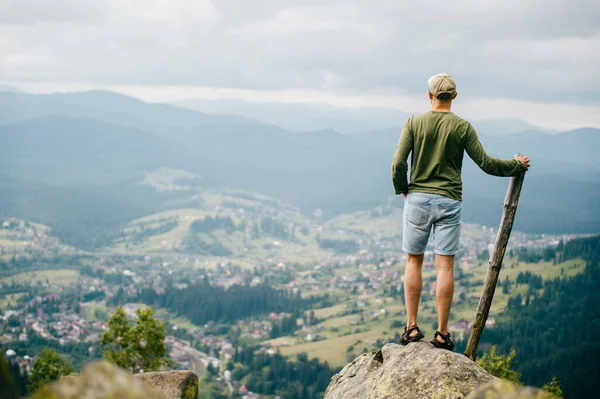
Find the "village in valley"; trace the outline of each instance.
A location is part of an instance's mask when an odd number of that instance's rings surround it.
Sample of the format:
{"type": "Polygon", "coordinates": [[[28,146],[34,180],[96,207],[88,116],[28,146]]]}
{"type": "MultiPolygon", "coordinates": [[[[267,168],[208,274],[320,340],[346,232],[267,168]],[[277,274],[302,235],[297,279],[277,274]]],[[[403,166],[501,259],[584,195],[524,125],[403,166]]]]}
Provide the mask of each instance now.
{"type": "MultiPolygon", "coordinates": [[[[201,373],[208,368],[217,370],[219,382],[246,398],[254,397],[243,384],[231,385],[235,378],[227,364],[236,361],[239,342],[254,346],[259,353],[295,356],[301,352],[339,367],[361,352],[375,350],[385,342],[393,341],[404,327],[403,276],[405,257],[401,249],[401,209],[388,206],[326,219],[318,213],[309,219],[290,207],[263,198],[220,193],[210,195],[207,207],[166,212],[132,222],[112,246],[94,251],[76,249],[63,244],[47,227],[13,218],[1,219],[0,227],[0,342],[8,358],[18,362],[22,369],[31,370],[34,355],[26,350],[49,345],[68,354],[78,365],[90,359],[101,357],[99,341],[116,306],[121,305],[133,321],[137,307],[151,306],[159,320],[165,323],[168,347],[174,368],[189,369],[201,373]],[[285,292],[290,301],[303,301],[307,308],[283,311],[276,306],[237,320],[215,320],[199,323],[173,307],[160,305],[166,289],[184,292],[200,282],[227,291],[236,286],[260,287],[268,286],[285,292]],[[158,298],[152,303],[143,303],[148,295],[158,298]]],[[[487,328],[493,328],[498,314],[517,296],[524,299],[537,285],[537,280],[578,273],[584,265],[573,262],[562,262],[551,251],[573,237],[522,234],[516,230],[511,239],[487,328]]],[[[478,301],[495,235],[494,227],[464,224],[455,270],[455,303],[451,316],[451,331],[460,341],[468,334],[478,301]]],[[[420,319],[425,331],[435,332],[435,270],[432,251],[428,249],[423,267],[424,283],[420,319]]]]}

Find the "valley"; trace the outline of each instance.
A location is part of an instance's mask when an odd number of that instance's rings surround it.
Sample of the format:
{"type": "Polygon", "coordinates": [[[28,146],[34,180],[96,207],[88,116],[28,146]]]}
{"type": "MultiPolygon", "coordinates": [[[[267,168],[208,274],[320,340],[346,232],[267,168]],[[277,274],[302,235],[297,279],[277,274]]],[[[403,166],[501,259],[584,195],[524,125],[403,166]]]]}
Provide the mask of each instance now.
{"type": "MultiPolygon", "coordinates": [[[[92,251],[78,250],[63,244],[45,227],[10,218],[4,219],[0,237],[3,241],[0,280],[1,301],[26,332],[32,325],[43,338],[78,345],[85,342],[93,346],[114,306],[123,305],[132,312],[143,303],[154,307],[159,318],[166,321],[174,337],[224,363],[233,357],[232,340],[293,357],[301,353],[339,367],[361,352],[375,350],[383,342],[397,338],[405,322],[402,279],[404,259],[401,249],[401,208],[379,207],[326,220],[306,217],[290,204],[261,195],[232,190],[214,190],[197,196],[203,206],[162,212],[134,220],[127,225],[112,245],[92,251]],[[190,303],[210,310],[210,305],[187,289],[203,282],[223,291],[223,297],[242,308],[249,305],[226,295],[234,287],[261,288],[264,284],[291,297],[288,307],[266,303],[234,322],[217,317],[205,325],[203,316],[170,305],[160,297],[170,290],[189,296],[190,303]],[[57,303],[58,311],[44,311],[48,298],[57,303]],[[56,322],[66,324],[64,331],[57,333],[56,322]],[[298,308],[291,305],[295,300],[304,304],[298,308]],[[40,309],[30,316],[25,309],[40,309]]],[[[530,295],[541,288],[541,281],[579,274],[586,265],[583,261],[571,260],[561,261],[553,249],[576,236],[533,235],[517,231],[513,233],[488,324],[491,329],[513,297],[530,295]],[[537,285],[529,284],[533,275],[537,285]]],[[[451,316],[452,331],[458,339],[465,338],[476,308],[486,271],[486,255],[495,237],[493,228],[465,223],[455,269],[456,284],[455,301],[451,316]]],[[[424,284],[420,320],[423,329],[429,333],[435,330],[435,273],[431,252],[427,252],[424,267],[424,284]]],[[[2,337],[5,346],[20,338],[9,330],[2,337]]],[[[186,368],[186,356],[180,355],[178,363],[186,368]]]]}

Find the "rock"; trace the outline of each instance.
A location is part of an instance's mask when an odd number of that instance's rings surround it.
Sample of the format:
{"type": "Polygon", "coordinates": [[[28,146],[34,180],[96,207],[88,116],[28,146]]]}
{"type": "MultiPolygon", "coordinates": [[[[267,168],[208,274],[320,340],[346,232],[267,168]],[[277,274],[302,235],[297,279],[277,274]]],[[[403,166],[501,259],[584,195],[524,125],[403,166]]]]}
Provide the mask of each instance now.
{"type": "Polygon", "coordinates": [[[45,399],[104,399],[112,398],[135,399],[166,399],[162,392],[156,391],[147,386],[141,381],[124,370],[105,361],[100,361],[91,363],[85,366],[79,376],[69,376],[63,377],[57,382],[35,393],[34,398],[45,399]]]}
{"type": "Polygon", "coordinates": [[[466,399],[557,399],[557,397],[547,392],[537,388],[520,386],[506,380],[496,380],[473,392],[466,399]]]}
{"type": "Polygon", "coordinates": [[[35,393],[34,399],[110,399],[114,398],[131,399],[189,399],[196,398],[198,391],[198,377],[193,373],[186,371],[169,371],[132,375],[126,371],[106,361],[98,361],[86,365],[79,376],[64,376],[57,382],[35,393]]]}
{"type": "Polygon", "coordinates": [[[197,375],[189,371],[166,371],[164,372],[152,372],[134,375],[134,377],[142,381],[148,386],[164,393],[167,399],[196,399],[198,392],[198,379],[197,375]]]}
{"type": "Polygon", "coordinates": [[[465,398],[472,392],[496,379],[474,362],[461,354],[435,348],[428,342],[420,341],[406,346],[387,344],[376,354],[363,354],[347,365],[337,374],[333,376],[325,394],[325,399],[378,399],[406,398],[411,399],[452,399],[465,398]]]}

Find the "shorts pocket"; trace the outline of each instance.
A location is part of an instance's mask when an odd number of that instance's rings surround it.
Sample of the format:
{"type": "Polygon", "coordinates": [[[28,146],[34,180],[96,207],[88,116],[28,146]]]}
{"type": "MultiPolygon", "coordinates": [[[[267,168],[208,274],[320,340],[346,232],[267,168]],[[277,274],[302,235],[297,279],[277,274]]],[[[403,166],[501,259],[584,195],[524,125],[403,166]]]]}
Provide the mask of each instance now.
{"type": "Polygon", "coordinates": [[[407,205],[407,221],[415,225],[421,225],[426,223],[429,217],[430,206],[429,202],[412,201],[408,198],[407,205]]]}
{"type": "Polygon", "coordinates": [[[453,202],[440,204],[440,214],[441,216],[439,220],[440,224],[451,224],[460,223],[462,219],[462,203],[459,201],[455,201],[453,202]]]}

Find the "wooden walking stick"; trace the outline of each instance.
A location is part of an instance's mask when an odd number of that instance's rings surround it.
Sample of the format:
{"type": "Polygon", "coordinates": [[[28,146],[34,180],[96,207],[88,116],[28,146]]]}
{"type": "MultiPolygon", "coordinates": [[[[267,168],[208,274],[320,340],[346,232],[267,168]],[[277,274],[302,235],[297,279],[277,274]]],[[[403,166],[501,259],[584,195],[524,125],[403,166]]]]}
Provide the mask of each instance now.
{"type": "Polygon", "coordinates": [[[472,361],[476,360],[478,346],[483,329],[487,320],[507,245],[510,236],[521,191],[525,174],[525,170],[518,175],[511,178],[506,196],[501,220],[494,247],[490,256],[489,266],[480,300],[478,305],[475,319],[473,323],[465,353],[472,361]]]}

